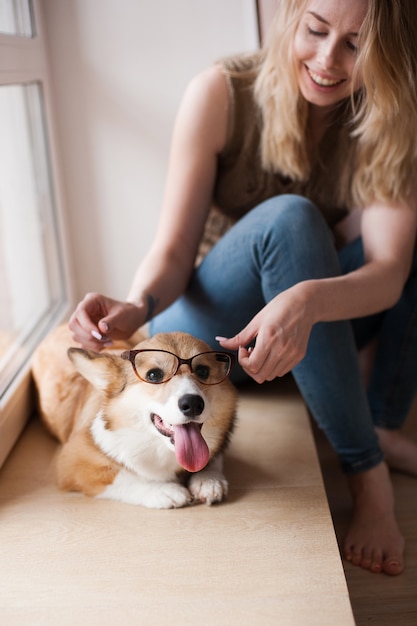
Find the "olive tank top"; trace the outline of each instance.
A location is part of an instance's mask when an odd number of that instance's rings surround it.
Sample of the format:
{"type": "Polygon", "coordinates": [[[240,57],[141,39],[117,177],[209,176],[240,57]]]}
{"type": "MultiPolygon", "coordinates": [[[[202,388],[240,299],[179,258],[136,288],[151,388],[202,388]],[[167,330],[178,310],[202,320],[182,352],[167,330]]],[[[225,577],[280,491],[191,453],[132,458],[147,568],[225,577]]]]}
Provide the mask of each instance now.
{"type": "Polygon", "coordinates": [[[340,201],[339,185],[346,167],[346,160],[351,153],[352,141],[342,116],[328,129],[320,143],[316,162],[312,164],[312,171],[308,182],[295,181],[276,173],[263,170],[260,154],[261,116],[253,96],[253,89],[256,76],[256,53],[252,55],[242,55],[224,59],[219,63],[227,82],[229,99],[229,125],[227,143],[218,158],[216,179],[213,198],[214,202],[209,214],[200,246],[197,263],[201,261],[217,240],[238,220],[256,206],[268,198],[282,194],[297,194],[308,198],[316,204],[331,228],[347,214],[349,206],[340,201]]]}

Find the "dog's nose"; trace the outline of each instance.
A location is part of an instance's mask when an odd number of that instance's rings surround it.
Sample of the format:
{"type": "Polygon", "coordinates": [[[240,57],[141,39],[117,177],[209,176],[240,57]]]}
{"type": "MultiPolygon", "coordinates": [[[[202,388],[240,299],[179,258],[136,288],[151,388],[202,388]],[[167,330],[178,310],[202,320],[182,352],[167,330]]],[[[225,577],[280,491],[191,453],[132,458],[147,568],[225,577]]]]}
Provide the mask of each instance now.
{"type": "Polygon", "coordinates": [[[204,409],[204,401],[201,396],[194,394],[185,394],[179,399],[178,404],[179,408],[186,417],[193,418],[200,416],[204,409]]]}

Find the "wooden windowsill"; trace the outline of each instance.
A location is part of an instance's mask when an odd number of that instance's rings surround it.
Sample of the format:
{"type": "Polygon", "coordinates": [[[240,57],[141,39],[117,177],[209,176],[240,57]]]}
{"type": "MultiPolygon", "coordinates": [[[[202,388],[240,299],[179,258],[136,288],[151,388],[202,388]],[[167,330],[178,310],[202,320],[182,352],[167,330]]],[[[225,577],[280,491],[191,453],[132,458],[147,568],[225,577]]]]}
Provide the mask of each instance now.
{"type": "Polygon", "coordinates": [[[225,503],[210,508],[203,505],[171,511],[159,511],[59,492],[53,481],[53,459],[58,445],[46,433],[37,418],[33,418],[0,473],[0,566],[4,576],[0,591],[0,618],[2,623],[56,625],[82,623],[87,626],[98,624],[151,624],[247,625],[251,624],[305,626],[353,626],[354,622],[309,420],[303,403],[291,381],[264,387],[252,386],[240,391],[239,420],[226,457],[225,471],[230,483],[229,497],[225,503]]]}

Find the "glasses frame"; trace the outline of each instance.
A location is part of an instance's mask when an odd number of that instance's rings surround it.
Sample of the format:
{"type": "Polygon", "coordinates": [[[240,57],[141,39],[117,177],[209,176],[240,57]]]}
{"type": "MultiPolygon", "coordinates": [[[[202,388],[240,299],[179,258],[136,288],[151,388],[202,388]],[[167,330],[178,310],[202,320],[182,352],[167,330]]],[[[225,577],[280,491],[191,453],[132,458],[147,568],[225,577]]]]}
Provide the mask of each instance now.
{"type": "Polygon", "coordinates": [[[150,349],[143,349],[129,350],[125,351],[120,355],[122,359],[130,361],[133,368],[134,372],[138,379],[149,384],[157,385],[166,383],[176,375],[181,365],[188,365],[190,371],[194,374],[192,367],[192,362],[195,358],[209,354],[216,354],[228,357],[228,367],[226,373],[222,379],[213,383],[209,383],[205,382],[199,378],[198,381],[205,385],[210,386],[218,384],[222,382],[228,377],[235,362],[235,356],[231,353],[223,351],[207,351],[199,353],[189,358],[184,359],[169,351],[161,349],[150,349]],[[136,355],[145,352],[158,352],[168,354],[175,357],[177,360],[177,366],[173,374],[162,381],[153,382],[145,379],[140,376],[136,368],[135,361],[136,355]]]}

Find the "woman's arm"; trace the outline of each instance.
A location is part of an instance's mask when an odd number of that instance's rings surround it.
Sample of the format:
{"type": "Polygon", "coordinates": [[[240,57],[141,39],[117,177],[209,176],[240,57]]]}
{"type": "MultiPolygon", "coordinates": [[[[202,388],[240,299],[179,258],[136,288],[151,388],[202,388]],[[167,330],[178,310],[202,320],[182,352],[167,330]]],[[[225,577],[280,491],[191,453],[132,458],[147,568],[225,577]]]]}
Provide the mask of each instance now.
{"type": "Polygon", "coordinates": [[[392,307],[399,299],[410,271],[417,230],[417,207],[411,204],[392,207],[376,203],[362,211],[361,230],[365,254],[365,265],[345,275],[331,278],[304,281],[278,295],[262,309],[240,333],[231,339],[221,341],[222,348],[239,349],[239,362],[249,375],[259,383],[286,374],[304,357],[313,325],[318,322],[348,319],[370,315],[392,307]],[[249,352],[245,347],[256,337],[255,349],[249,352]]]}
{"type": "Polygon", "coordinates": [[[377,203],[362,210],[361,231],[365,257],[365,264],[357,270],[336,278],[313,281],[305,286],[310,290],[313,321],[332,321],[367,316],[392,307],[400,297],[409,274],[416,240],[417,222],[417,208],[410,203],[399,206],[390,206],[377,203]]]}
{"type": "Polygon", "coordinates": [[[77,307],[70,320],[70,326],[75,340],[90,348],[99,349],[102,344],[91,335],[92,331],[101,333],[110,339],[126,338],[152,316],[167,307],[184,291],[189,279],[203,232],[208,211],[211,205],[217,166],[217,157],[225,145],[228,125],[228,92],[225,78],[219,66],[214,66],[195,77],[188,86],[181,103],[173,132],[166,185],[159,225],[153,244],[137,270],[126,302],[119,302],[98,294],[88,294],[77,307]]]}
{"type": "Polygon", "coordinates": [[[208,211],[211,205],[217,166],[217,157],[225,143],[227,130],[228,98],[226,81],[220,69],[215,66],[199,75],[190,83],[182,102],[174,129],[166,187],[158,230],[150,250],[138,269],[129,293],[128,300],[142,307],[144,298],[151,296],[156,304],[155,312],[162,310],[171,303],[184,291],[194,264],[198,248],[203,232],[208,211]]]}

